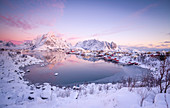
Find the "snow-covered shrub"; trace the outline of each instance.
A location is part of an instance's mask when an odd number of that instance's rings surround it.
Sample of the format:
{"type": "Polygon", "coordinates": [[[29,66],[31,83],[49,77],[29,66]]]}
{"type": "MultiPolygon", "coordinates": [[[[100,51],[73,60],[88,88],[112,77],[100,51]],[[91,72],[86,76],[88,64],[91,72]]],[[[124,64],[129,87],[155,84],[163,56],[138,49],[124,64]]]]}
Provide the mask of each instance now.
{"type": "Polygon", "coordinates": [[[145,88],[141,88],[137,90],[137,92],[140,96],[141,100],[140,98],[140,105],[142,108],[144,100],[149,96],[149,90],[145,88]]]}
{"type": "Polygon", "coordinates": [[[102,86],[100,84],[98,87],[99,92],[100,91],[102,91],[102,86]]]}
{"type": "Polygon", "coordinates": [[[169,61],[170,58],[165,58],[163,59],[162,59],[160,67],[158,77],[157,75],[158,79],[158,84],[160,89],[160,93],[164,92],[165,94],[167,91],[167,90],[170,86],[170,59],[169,61]]]}
{"type": "Polygon", "coordinates": [[[118,90],[122,88],[123,86],[123,84],[121,83],[117,83],[115,87],[114,86],[115,90],[118,90]]]}
{"type": "Polygon", "coordinates": [[[158,85],[157,83],[157,79],[154,77],[152,73],[147,73],[149,74],[143,74],[142,77],[140,87],[154,87],[158,85]]]}
{"type": "Polygon", "coordinates": [[[89,94],[94,94],[94,88],[92,86],[89,91],[89,94]]]}

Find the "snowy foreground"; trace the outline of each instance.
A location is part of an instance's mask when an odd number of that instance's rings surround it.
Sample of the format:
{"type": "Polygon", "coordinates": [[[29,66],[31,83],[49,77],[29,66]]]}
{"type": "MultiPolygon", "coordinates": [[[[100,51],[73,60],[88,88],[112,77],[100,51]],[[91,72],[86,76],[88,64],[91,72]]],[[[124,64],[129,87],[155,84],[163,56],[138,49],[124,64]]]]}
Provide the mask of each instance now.
{"type": "Polygon", "coordinates": [[[166,108],[170,107],[170,89],[167,94],[162,93],[158,93],[158,87],[153,88],[149,88],[141,87],[135,88],[123,87],[122,84],[110,84],[112,83],[104,84],[93,84],[95,83],[85,85],[81,85],[78,87],[68,88],[64,88],[66,87],[61,88],[45,83],[42,85],[28,85],[29,81],[24,81],[23,77],[25,72],[19,69],[19,67],[23,67],[27,65],[37,64],[43,62],[42,60],[39,60],[33,57],[28,56],[24,56],[18,53],[14,52],[2,51],[4,52],[0,52],[0,108],[142,108],[166,108]]]}

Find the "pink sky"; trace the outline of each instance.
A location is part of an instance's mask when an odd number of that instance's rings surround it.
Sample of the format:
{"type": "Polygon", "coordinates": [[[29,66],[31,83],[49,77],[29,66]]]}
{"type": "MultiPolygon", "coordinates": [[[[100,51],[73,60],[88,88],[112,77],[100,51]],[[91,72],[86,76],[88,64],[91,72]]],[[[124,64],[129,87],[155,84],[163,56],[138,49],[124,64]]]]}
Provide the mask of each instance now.
{"type": "Polygon", "coordinates": [[[140,1],[134,1],[130,0],[126,1],[108,0],[79,0],[81,1],[73,0],[48,0],[50,1],[42,0],[19,0],[15,1],[9,0],[0,0],[0,40],[12,41],[17,44],[21,43],[25,40],[30,40],[34,39],[38,35],[45,34],[50,31],[54,31],[57,36],[60,36],[73,44],[79,41],[90,39],[95,39],[112,42],[113,41],[119,45],[134,46],[143,46],[153,48],[170,48],[170,30],[169,32],[170,24],[170,12],[169,14],[170,6],[170,2],[167,0],[163,1],[159,0],[151,1],[146,0],[140,1]]]}

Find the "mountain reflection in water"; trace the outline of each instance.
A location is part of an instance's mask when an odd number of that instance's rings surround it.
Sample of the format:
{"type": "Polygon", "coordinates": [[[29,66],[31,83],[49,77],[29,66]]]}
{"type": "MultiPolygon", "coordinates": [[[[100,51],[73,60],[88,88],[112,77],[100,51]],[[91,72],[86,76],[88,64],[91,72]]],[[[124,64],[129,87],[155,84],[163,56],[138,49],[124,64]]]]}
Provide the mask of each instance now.
{"type": "Polygon", "coordinates": [[[25,78],[31,82],[34,83],[39,83],[41,84],[47,82],[47,83],[51,83],[53,85],[60,85],[64,86],[78,84],[88,82],[106,83],[109,82],[115,82],[115,83],[122,80],[122,78],[129,77],[135,77],[143,75],[144,73],[148,73],[148,70],[135,66],[124,66],[117,64],[109,62],[106,62],[97,58],[89,56],[69,55],[68,55],[64,52],[59,51],[57,52],[36,52],[30,53],[28,54],[44,60],[45,62],[41,64],[37,65],[34,65],[25,67],[25,70],[29,69],[30,71],[31,72],[25,74],[25,78]],[[54,73],[58,73],[57,77],[54,73]]]}

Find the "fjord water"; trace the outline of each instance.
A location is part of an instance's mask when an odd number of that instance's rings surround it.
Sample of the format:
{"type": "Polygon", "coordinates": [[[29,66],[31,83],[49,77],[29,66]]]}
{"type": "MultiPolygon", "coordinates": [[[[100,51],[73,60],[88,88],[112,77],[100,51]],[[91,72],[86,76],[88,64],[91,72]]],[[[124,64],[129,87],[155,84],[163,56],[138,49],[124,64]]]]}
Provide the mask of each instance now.
{"type": "Polygon", "coordinates": [[[32,83],[41,83],[39,84],[46,83],[46,82],[51,84],[52,85],[58,85],[65,86],[72,85],[89,82],[104,83],[108,82],[115,83],[122,80],[122,78],[133,77],[138,77],[143,75],[144,74],[148,73],[148,70],[135,66],[123,66],[118,64],[106,62],[104,60],[100,60],[96,58],[92,57],[85,57],[73,55],[66,55],[65,52],[43,52],[37,53],[37,52],[33,54],[32,55],[44,60],[45,62],[41,64],[29,66],[25,67],[24,71],[25,70],[29,69],[31,71],[25,74],[25,78],[32,83]],[[58,73],[57,77],[54,73],[58,73]],[[44,66],[41,65],[44,64],[48,64],[44,66]]]}

